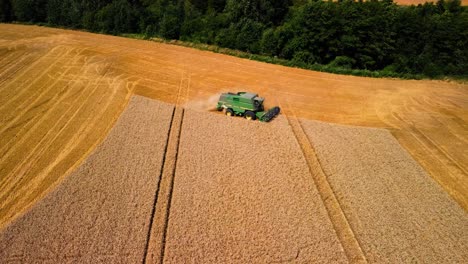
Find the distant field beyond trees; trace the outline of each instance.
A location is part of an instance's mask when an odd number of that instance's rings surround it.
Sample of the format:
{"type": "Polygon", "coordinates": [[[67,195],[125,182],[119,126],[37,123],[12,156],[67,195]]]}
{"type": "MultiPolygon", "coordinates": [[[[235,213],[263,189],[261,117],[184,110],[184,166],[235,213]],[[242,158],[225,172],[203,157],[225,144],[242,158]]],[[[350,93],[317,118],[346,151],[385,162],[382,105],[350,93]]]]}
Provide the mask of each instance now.
{"type": "Polygon", "coordinates": [[[420,74],[431,77],[445,75],[466,76],[468,67],[468,8],[461,6],[460,0],[445,0],[414,6],[398,6],[391,0],[354,1],[348,0],[329,1],[311,0],[131,0],[0,0],[0,22],[14,21],[40,23],[112,34],[133,33],[142,35],[147,38],[159,37],[213,45],[287,60],[296,65],[326,65],[331,69],[362,69],[381,72],[385,74],[420,74]]]}

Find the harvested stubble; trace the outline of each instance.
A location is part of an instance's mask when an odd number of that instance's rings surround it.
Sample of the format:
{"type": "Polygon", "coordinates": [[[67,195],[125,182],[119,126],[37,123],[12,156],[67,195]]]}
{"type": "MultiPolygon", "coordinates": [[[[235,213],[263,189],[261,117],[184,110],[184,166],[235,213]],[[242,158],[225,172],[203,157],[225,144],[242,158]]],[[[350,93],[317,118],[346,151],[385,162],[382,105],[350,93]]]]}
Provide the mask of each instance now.
{"type": "Polygon", "coordinates": [[[31,263],[36,262],[43,263],[86,262],[90,263],[103,262],[113,263],[117,262],[134,263],[142,261],[146,244],[149,226],[149,221],[163,158],[173,106],[140,97],[134,97],[106,139],[80,167],[65,179],[59,187],[49,194],[29,211],[6,227],[0,234],[0,263],[12,262],[31,263]]]}
{"type": "Polygon", "coordinates": [[[446,193],[410,156],[387,130],[338,125],[302,120],[305,131],[316,151],[325,173],[358,240],[369,262],[388,263],[406,263],[411,262],[434,263],[465,263],[468,259],[468,218],[466,212],[454,201],[446,193]]]}
{"type": "Polygon", "coordinates": [[[165,243],[164,263],[270,263],[286,261],[311,263],[318,262],[346,262],[346,257],[334,231],[308,169],[306,162],[292,131],[284,117],[280,116],[269,124],[186,110],[182,128],[167,235],[165,243]]]}

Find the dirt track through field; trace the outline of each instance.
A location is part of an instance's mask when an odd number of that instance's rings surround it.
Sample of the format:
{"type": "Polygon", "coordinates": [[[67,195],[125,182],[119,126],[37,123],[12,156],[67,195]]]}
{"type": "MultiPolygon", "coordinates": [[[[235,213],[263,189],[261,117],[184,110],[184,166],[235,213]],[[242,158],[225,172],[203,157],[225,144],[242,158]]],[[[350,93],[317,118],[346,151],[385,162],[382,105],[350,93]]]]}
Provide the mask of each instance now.
{"type": "Polygon", "coordinates": [[[368,260],[373,263],[464,263],[468,258],[468,217],[465,211],[449,197],[439,185],[413,160],[388,131],[380,129],[374,129],[337,125],[307,120],[301,122],[318,156],[320,162],[330,184],[368,260]]]}
{"type": "Polygon", "coordinates": [[[210,113],[186,110],[181,134],[164,254],[164,263],[244,263],[248,262],[271,263],[286,261],[305,262],[347,262],[346,256],[329,219],[326,210],[315,186],[299,146],[287,121],[283,116],[268,124],[248,121],[240,118],[230,118],[210,113]]]}
{"type": "Polygon", "coordinates": [[[57,189],[50,193],[29,211],[0,232],[0,263],[74,263],[78,262],[137,263],[143,259],[149,230],[150,218],[163,160],[173,106],[141,97],[133,97],[128,107],[105,140],[76,171],[69,175],[57,189]]]}

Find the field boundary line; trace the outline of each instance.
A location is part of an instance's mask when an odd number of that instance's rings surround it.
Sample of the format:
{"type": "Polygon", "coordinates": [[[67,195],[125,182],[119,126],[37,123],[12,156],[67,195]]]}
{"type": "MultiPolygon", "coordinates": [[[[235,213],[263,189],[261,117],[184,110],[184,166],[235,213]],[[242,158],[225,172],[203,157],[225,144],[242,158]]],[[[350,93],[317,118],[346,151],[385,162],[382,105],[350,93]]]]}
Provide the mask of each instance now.
{"type": "Polygon", "coordinates": [[[336,234],[341,244],[350,263],[368,263],[368,262],[360,244],[354,233],[344,212],[337,198],[333,189],[328,181],[327,176],[323,170],[317,155],[299,120],[287,101],[286,102],[289,114],[286,114],[286,118],[300,147],[309,169],[311,176],[320,196],[336,234]]]}

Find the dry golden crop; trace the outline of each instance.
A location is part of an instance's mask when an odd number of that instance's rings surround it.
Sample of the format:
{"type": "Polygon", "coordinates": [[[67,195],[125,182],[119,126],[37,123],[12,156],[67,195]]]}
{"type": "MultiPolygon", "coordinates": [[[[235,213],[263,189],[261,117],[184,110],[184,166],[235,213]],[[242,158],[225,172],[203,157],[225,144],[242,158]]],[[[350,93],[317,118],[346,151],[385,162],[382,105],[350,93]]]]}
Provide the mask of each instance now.
{"type": "Polygon", "coordinates": [[[267,64],[172,45],[42,27],[0,24],[0,229],[0,259],[37,260],[56,260],[62,256],[83,260],[91,256],[105,260],[142,260],[175,262],[191,258],[208,261],[229,260],[241,262],[252,259],[260,261],[294,260],[352,261],[365,258],[370,261],[395,262],[414,260],[425,262],[463,262],[467,257],[463,239],[467,236],[466,213],[452,202],[452,197],[466,210],[468,206],[468,135],[466,131],[468,102],[467,98],[468,84],[447,81],[373,79],[315,72],[267,64]],[[213,107],[220,92],[250,90],[267,98],[267,106],[280,105],[286,114],[267,124],[186,110],[181,107],[203,110],[213,107]],[[177,105],[177,110],[139,98],[135,102],[149,107],[138,108],[133,103],[104,143],[89,155],[104,139],[135,93],[177,105]],[[313,145],[308,142],[298,118],[389,129],[390,133],[371,129],[359,129],[301,121],[313,145]],[[168,177],[161,190],[156,187],[164,155],[169,169],[160,175],[168,177]],[[110,182],[121,171],[129,172],[120,181],[110,182]],[[313,173],[322,169],[318,161],[311,162],[316,153],[323,167],[320,177],[313,173]],[[170,121],[176,128],[167,141],[170,121]],[[161,191],[161,200],[155,204],[155,191],[161,191]],[[131,241],[128,249],[120,239],[131,241]],[[115,217],[124,211],[135,214],[115,217]],[[25,251],[26,244],[38,252],[25,251]],[[151,237],[151,227],[155,228],[156,238],[151,237]],[[109,165],[109,160],[120,161],[114,166],[109,165]],[[163,250],[158,253],[152,252],[157,246],[163,250]],[[167,154],[161,144],[169,145],[167,154]],[[109,235],[109,230],[115,230],[116,236],[109,235]],[[179,146],[178,130],[182,132],[179,146]],[[416,162],[397,143],[410,153],[416,162]]]}
{"type": "Polygon", "coordinates": [[[184,263],[188,262],[209,263],[244,263],[249,262],[266,263],[296,260],[300,262],[346,262],[345,255],[315,186],[297,140],[283,115],[268,124],[227,117],[210,113],[187,110],[183,121],[166,242],[164,261],[168,263],[184,263]]]}
{"type": "Polygon", "coordinates": [[[282,108],[291,110],[299,117],[336,123],[387,128],[436,181],[464,208],[468,208],[468,156],[464,155],[468,145],[466,129],[468,104],[466,98],[468,85],[442,81],[415,81],[363,78],[315,72],[267,64],[181,47],[151,42],[81,32],[30,26],[0,24],[0,226],[4,225],[42,197],[83,161],[92,150],[102,141],[127,103],[131,95],[136,93],[167,102],[176,103],[179,97],[189,107],[207,107],[206,100],[224,91],[251,90],[266,97],[268,106],[280,104],[282,108]],[[180,87],[186,87],[180,95],[180,87]]]}
{"type": "Polygon", "coordinates": [[[304,128],[318,156],[323,169],[359,242],[368,261],[374,263],[408,263],[412,262],[431,263],[464,263],[468,258],[468,246],[466,242],[468,235],[468,218],[466,212],[446,194],[443,190],[399,144],[387,130],[337,125],[307,120],[301,120],[304,128]]]}
{"type": "Polygon", "coordinates": [[[145,251],[154,198],[159,179],[173,107],[167,104],[135,96],[104,142],[72,173],[54,190],[22,216],[14,221],[0,232],[0,262],[43,263],[97,262],[116,263],[136,263],[142,260],[145,251]]]}

